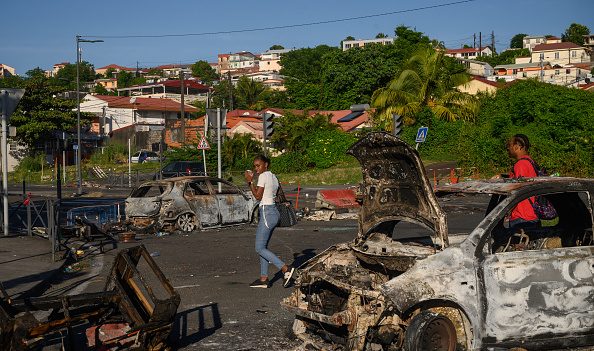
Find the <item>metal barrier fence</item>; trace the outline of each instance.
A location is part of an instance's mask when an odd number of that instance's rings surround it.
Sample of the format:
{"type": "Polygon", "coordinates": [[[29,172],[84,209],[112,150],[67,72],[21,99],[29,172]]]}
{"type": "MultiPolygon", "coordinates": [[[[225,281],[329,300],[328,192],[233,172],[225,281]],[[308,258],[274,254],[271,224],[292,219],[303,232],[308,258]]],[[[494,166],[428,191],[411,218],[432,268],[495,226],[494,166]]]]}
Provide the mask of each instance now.
{"type": "Polygon", "coordinates": [[[112,222],[119,222],[124,216],[124,203],[116,203],[112,204],[95,206],[83,206],[70,209],[66,213],[66,225],[74,225],[76,217],[81,217],[100,226],[112,222]]]}

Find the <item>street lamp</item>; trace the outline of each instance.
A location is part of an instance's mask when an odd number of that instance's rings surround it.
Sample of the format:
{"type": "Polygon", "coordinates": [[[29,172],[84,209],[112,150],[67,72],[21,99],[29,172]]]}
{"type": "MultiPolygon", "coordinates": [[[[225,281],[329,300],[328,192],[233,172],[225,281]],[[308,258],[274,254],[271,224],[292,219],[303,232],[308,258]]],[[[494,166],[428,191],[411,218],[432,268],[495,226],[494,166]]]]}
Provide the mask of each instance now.
{"type": "Polygon", "coordinates": [[[77,147],[76,160],[77,182],[77,194],[80,195],[82,194],[82,184],[81,161],[81,138],[80,115],[80,88],[79,67],[81,59],[80,50],[79,46],[81,42],[90,43],[94,43],[103,42],[103,40],[91,40],[83,39],[80,35],[76,35],[76,83],[77,89],[76,93],[77,103],[77,147]]]}

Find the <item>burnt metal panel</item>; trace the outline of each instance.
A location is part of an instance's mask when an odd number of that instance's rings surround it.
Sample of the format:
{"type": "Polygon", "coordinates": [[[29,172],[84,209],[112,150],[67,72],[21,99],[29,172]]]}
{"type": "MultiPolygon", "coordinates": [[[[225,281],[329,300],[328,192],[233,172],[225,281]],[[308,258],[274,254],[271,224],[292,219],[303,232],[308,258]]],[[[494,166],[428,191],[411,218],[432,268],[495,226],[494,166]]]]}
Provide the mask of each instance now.
{"type": "Polygon", "coordinates": [[[366,235],[375,227],[386,221],[402,219],[420,224],[432,230],[446,247],[448,242],[446,216],[440,207],[434,194],[417,151],[398,138],[387,133],[368,133],[346,152],[357,158],[361,165],[363,176],[363,203],[360,212],[360,218],[361,234],[366,235]]]}

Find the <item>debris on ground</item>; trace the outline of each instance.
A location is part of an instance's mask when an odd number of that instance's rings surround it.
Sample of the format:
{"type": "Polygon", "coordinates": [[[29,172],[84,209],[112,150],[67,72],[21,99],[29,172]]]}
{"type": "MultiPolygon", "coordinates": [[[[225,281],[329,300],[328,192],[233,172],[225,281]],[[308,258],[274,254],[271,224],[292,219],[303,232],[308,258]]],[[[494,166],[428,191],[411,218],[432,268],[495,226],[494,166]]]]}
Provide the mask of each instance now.
{"type": "Polygon", "coordinates": [[[149,254],[145,247],[142,245],[120,251],[116,257],[106,284],[104,291],[67,296],[38,297],[22,299],[11,299],[0,285],[0,350],[12,351],[32,349],[53,345],[75,345],[74,328],[84,328],[88,347],[98,350],[121,349],[133,349],[153,351],[169,350],[168,340],[180,301],[180,297],[149,254]]]}

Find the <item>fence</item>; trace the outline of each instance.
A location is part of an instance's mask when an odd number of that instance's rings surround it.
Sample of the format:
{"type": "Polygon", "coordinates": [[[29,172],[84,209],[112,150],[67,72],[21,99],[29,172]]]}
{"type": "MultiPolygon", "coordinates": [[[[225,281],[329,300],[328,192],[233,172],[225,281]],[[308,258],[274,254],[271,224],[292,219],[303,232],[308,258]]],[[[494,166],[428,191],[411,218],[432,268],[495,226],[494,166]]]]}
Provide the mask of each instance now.
{"type": "Polygon", "coordinates": [[[124,216],[124,203],[114,203],[114,204],[87,206],[78,207],[71,209],[66,212],[66,225],[74,225],[76,217],[81,217],[100,226],[112,222],[119,222],[124,216]]]}

